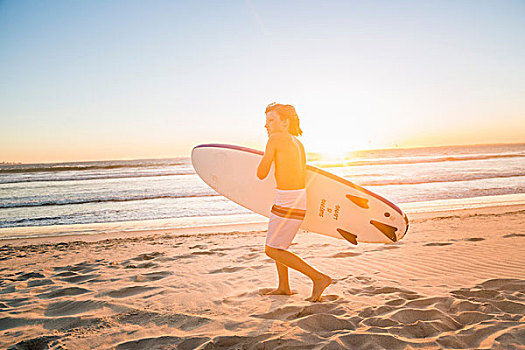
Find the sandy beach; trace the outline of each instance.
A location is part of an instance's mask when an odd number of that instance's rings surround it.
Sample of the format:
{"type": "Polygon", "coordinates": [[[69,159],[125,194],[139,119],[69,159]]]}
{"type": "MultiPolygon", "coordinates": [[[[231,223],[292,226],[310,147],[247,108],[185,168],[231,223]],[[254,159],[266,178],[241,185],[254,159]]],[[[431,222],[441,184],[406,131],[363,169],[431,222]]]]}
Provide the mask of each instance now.
{"type": "Polygon", "coordinates": [[[452,349],[463,348],[498,349],[525,349],[525,206],[514,205],[428,213],[412,214],[410,231],[402,241],[390,245],[370,244],[349,245],[346,241],[303,232],[298,235],[291,249],[317,268],[333,277],[334,283],[326,290],[321,304],[304,301],[311,293],[310,281],[299,273],[291,272],[292,296],[263,296],[264,291],[276,286],[277,279],[274,264],[263,252],[265,230],[243,230],[231,232],[173,232],[168,230],[100,236],[70,236],[3,241],[0,256],[0,347],[16,349],[400,349],[452,349]]]}

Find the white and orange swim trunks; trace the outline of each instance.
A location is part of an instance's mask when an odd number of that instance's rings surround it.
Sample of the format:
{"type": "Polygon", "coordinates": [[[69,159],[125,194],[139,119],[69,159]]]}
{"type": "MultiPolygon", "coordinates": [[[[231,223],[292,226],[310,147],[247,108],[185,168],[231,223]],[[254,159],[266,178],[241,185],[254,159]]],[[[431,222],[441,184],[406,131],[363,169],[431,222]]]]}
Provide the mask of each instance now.
{"type": "Polygon", "coordinates": [[[292,190],[281,190],[277,189],[274,204],[271,210],[266,241],[266,245],[278,249],[288,249],[291,244],[303,221],[306,214],[306,189],[292,190]]]}

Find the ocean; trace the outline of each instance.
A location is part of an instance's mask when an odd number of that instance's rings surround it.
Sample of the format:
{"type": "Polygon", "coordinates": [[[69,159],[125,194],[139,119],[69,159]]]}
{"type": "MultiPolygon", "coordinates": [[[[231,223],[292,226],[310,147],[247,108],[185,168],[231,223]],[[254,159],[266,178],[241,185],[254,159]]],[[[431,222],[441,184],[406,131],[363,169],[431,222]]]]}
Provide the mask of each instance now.
{"type": "MultiPolygon", "coordinates": [[[[0,239],[35,235],[66,234],[73,226],[75,233],[88,234],[131,227],[140,222],[141,229],[171,228],[205,225],[263,222],[263,218],[221,196],[208,186],[194,173],[189,156],[170,159],[125,160],[36,164],[0,164],[0,239]]],[[[350,152],[340,157],[328,158],[318,154],[308,154],[309,163],[347,179],[387,198],[409,212],[420,208],[435,210],[472,205],[484,206],[487,202],[496,205],[525,203],[525,144],[497,144],[422,148],[377,150],[350,152]]]]}

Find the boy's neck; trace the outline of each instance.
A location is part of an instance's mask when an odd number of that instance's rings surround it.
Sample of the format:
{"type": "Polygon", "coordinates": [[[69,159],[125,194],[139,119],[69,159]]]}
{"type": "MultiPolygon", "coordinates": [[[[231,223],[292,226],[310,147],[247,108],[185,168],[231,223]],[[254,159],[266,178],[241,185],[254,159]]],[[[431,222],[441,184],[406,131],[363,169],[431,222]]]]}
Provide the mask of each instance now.
{"type": "Polygon", "coordinates": [[[273,135],[276,135],[281,134],[286,135],[293,136],[290,132],[284,131],[277,131],[279,132],[274,132],[273,135]]]}

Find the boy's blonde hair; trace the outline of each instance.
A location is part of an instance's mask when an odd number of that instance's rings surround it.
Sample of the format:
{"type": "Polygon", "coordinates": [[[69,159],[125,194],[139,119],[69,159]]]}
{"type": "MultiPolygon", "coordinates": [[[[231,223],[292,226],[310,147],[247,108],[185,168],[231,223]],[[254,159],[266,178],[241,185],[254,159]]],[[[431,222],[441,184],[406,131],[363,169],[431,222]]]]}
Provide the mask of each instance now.
{"type": "Polygon", "coordinates": [[[276,104],[275,102],[270,104],[266,107],[265,114],[273,110],[275,110],[279,114],[281,121],[288,120],[289,122],[289,130],[292,135],[297,136],[303,135],[299,125],[299,118],[294,107],[291,105],[276,104]]]}

